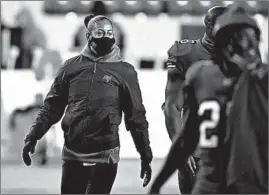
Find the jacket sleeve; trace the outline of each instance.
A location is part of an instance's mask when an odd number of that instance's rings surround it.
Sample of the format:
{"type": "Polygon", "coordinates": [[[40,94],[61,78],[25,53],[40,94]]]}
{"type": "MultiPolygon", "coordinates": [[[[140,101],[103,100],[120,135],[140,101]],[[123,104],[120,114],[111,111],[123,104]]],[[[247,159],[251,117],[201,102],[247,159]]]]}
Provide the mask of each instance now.
{"type": "Polygon", "coordinates": [[[53,124],[57,123],[61,118],[64,112],[68,99],[68,85],[66,77],[66,62],[64,66],[60,68],[48,93],[44,101],[44,103],[41,107],[39,111],[38,115],[34,123],[31,127],[29,132],[26,137],[25,142],[33,140],[33,141],[41,139],[50,128],[53,124]]]}
{"type": "Polygon", "coordinates": [[[126,127],[128,131],[130,131],[131,135],[133,139],[137,150],[141,156],[141,160],[150,163],[152,160],[152,152],[150,146],[149,136],[148,131],[148,123],[146,119],[146,112],[142,100],[141,92],[140,87],[138,82],[137,73],[133,67],[125,74],[122,89],[121,98],[122,108],[124,113],[125,119],[124,117],[126,127]]]}

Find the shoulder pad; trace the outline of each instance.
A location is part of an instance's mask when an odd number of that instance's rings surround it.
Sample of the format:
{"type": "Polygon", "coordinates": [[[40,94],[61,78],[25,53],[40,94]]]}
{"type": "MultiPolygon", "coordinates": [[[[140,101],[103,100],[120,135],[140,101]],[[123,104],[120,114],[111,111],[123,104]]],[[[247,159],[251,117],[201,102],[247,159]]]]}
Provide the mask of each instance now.
{"type": "Polygon", "coordinates": [[[182,39],[184,40],[176,41],[175,42],[172,46],[168,51],[168,55],[179,56],[183,56],[191,52],[192,47],[193,45],[198,43],[197,40],[192,40],[182,39]]]}

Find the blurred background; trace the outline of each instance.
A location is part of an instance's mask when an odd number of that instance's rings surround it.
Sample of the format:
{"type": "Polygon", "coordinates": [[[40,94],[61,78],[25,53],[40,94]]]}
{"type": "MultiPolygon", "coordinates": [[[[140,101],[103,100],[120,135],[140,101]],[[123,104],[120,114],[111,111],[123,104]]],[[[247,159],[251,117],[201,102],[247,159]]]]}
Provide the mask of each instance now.
{"type": "MultiPolygon", "coordinates": [[[[176,40],[183,39],[198,39],[204,35],[203,15],[210,8],[216,5],[226,5],[236,3],[241,3],[256,20],[261,28],[262,34],[260,47],[263,61],[268,63],[268,1],[201,1],[197,0],[181,1],[86,1],[75,0],[67,1],[49,0],[47,1],[1,1],[1,169],[1,193],[59,193],[61,160],[60,155],[63,143],[63,134],[59,123],[53,126],[44,138],[39,142],[37,151],[34,157],[34,164],[32,168],[27,168],[22,164],[20,155],[23,144],[23,140],[37,114],[38,109],[50,87],[56,72],[65,60],[78,54],[86,43],[86,30],[83,25],[83,18],[90,13],[108,15],[114,22],[114,27],[116,42],[121,49],[124,60],[134,65],[138,73],[143,99],[147,112],[147,118],[149,122],[149,132],[154,158],[153,165],[153,178],[162,164],[171,144],[165,128],[164,118],[161,108],[164,98],[164,92],[166,81],[165,63],[167,59],[167,51],[176,40]]],[[[142,188],[142,182],[139,178],[140,165],[139,158],[130,135],[122,124],[120,128],[121,154],[120,167],[112,193],[146,193],[148,188],[142,188]]],[[[174,175],[168,182],[162,193],[178,193],[176,176],[174,175]]]]}

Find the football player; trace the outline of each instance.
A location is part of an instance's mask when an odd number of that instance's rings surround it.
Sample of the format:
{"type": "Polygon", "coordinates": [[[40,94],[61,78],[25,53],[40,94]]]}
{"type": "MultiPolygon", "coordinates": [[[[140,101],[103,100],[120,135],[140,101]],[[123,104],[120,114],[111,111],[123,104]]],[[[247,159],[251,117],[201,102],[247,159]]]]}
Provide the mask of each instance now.
{"type": "MultiPolygon", "coordinates": [[[[164,112],[165,118],[166,127],[170,138],[172,140],[176,132],[176,129],[181,128],[182,122],[181,120],[178,120],[183,112],[183,97],[179,91],[180,87],[185,79],[185,75],[187,71],[191,64],[197,61],[202,60],[209,60],[211,57],[212,50],[214,43],[214,37],[212,31],[214,25],[217,17],[224,13],[226,8],[221,6],[215,6],[208,10],[204,18],[204,22],[206,29],[205,33],[203,38],[196,40],[188,40],[186,39],[175,42],[168,52],[169,57],[167,62],[168,76],[167,83],[165,91],[165,102],[162,107],[164,112]]],[[[187,164],[183,168],[179,170],[178,177],[180,192],[185,194],[189,194],[191,190],[194,179],[195,165],[198,160],[198,154],[196,154],[193,160],[192,156],[188,161],[189,167],[187,164]]]]}
{"type": "Polygon", "coordinates": [[[267,184],[268,182],[268,139],[267,121],[268,111],[268,82],[267,85],[268,75],[265,70],[269,67],[262,64],[259,49],[259,41],[260,31],[255,21],[239,6],[230,6],[228,11],[218,18],[214,29],[215,41],[213,61],[199,61],[187,71],[185,83],[183,89],[185,98],[189,108],[186,114],[187,119],[182,130],[178,134],[171,148],[165,164],[155,180],[151,188],[150,193],[159,193],[160,188],[178,167],[183,167],[187,159],[198,146],[200,154],[199,169],[196,176],[196,181],[192,191],[193,194],[212,193],[264,193],[268,192],[267,184]],[[261,122],[258,119],[262,117],[267,118],[261,122]],[[248,101],[249,105],[243,105],[243,103],[248,101]],[[243,121],[247,121],[247,129],[243,121]],[[255,108],[254,104],[260,106],[255,108]],[[255,89],[250,92],[250,88],[255,89]],[[232,120],[237,118],[236,122],[232,120]],[[243,106],[247,106],[245,110],[243,106]],[[227,123],[227,115],[229,119],[227,123]]]}

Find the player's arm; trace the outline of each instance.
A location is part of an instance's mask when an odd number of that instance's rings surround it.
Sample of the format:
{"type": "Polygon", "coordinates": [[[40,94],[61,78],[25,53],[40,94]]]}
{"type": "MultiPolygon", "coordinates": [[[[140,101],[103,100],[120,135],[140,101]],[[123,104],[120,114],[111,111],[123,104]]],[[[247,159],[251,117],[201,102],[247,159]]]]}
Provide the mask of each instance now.
{"type": "Polygon", "coordinates": [[[197,73],[199,72],[200,68],[190,68],[186,74],[186,78],[184,83],[182,87],[182,97],[185,103],[189,108],[186,112],[184,118],[184,126],[178,130],[176,136],[170,149],[169,153],[161,170],[157,176],[152,186],[150,193],[158,193],[161,187],[169,178],[173,174],[176,169],[182,168],[185,164],[190,155],[193,153],[197,146],[199,139],[200,132],[198,131],[199,123],[197,112],[198,109],[194,91],[194,86],[196,78],[197,73]]]}
{"type": "Polygon", "coordinates": [[[166,127],[170,138],[172,140],[176,132],[176,129],[180,129],[182,125],[181,115],[181,111],[182,111],[184,100],[183,102],[183,97],[181,92],[182,82],[183,84],[185,78],[183,65],[184,67],[183,61],[179,60],[177,47],[177,41],[170,49],[168,52],[168,56],[169,56],[167,63],[167,82],[165,92],[165,102],[162,107],[163,111],[164,111],[166,127]]]}
{"type": "Polygon", "coordinates": [[[194,93],[193,87],[191,87],[191,81],[187,78],[185,81],[184,86],[182,89],[183,93],[183,97],[185,101],[189,108],[185,115],[186,121],[183,127],[178,131],[171,147],[169,153],[161,170],[157,176],[153,184],[150,193],[158,193],[161,187],[169,178],[173,174],[176,169],[182,168],[185,164],[190,155],[193,153],[196,148],[199,138],[199,131],[197,131],[198,127],[197,112],[197,108],[194,93]]]}
{"type": "Polygon", "coordinates": [[[183,106],[183,100],[182,96],[180,92],[182,85],[184,81],[180,76],[181,75],[180,70],[179,72],[177,68],[169,68],[168,71],[167,79],[167,83],[165,93],[166,98],[165,103],[163,108],[165,116],[166,127],[170,138],[172,140],[176,133],[176,130],[181,128],[182,124],[181,115],[181,110],[183,106]]]}
{"type": "Polygon", "coordinates": [[[199,131],[197,131],[197,124],[195,123],[197,116],[196,118],[196,113],[197,112],[188,110],[186,113],[187,117],[187,120],[183,128],[180,132],[177,133],[169,152],[164,164],[152,185],[150,192],[151,194],[159,193],[160,189],[176,170],[182,168],[185,164],[190,155],[193,153],[196,148],[198,142],[199,136],[199,131]]]}

